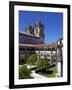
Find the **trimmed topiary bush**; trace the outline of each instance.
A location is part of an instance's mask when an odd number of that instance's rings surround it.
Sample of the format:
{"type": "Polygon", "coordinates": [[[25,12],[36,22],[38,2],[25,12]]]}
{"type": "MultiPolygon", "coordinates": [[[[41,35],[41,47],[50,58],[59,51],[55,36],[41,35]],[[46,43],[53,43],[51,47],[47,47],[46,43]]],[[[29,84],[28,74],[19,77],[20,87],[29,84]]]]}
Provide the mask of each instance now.
{"type": "Polygon", "coordinates": [[[37,60],[37,55],[35,54],[33,54],[30,56],[29,57],[27,60],[27,64],[31,65],[35,65],[35,64],[37,60]]]}
{"type": "Polygon", "coordinates": [[[44,59],[41,59],[37,62],[36,67],[37,65],[37,70],[45,70],[46,67],[47,69],[48,65],[48,60],[44,59]]]}
{"type": "Polygon", "coordinates": [[[26,67],[28,66],[24,65],[21,65],[23,66],[19,67],[19,79],[26,79],[31,77],[30,74],[31,74],[31,70],[26,67]]]}

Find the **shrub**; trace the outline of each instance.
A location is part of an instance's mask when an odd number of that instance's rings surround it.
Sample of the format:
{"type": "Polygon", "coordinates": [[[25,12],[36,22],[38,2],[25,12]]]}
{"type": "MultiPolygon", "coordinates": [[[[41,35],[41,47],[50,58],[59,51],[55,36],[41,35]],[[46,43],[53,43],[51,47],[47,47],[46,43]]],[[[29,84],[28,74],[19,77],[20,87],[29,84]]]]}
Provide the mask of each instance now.
{"type": "Polygon", "coordinates": [[[35,64],[37,60],[37,55],[35,54],[33,54],[30,56],[29,57],[27,60],[27,64],[31,65],[35,65],[35,64]]]}
{"type": "Polygon", "coordinates": [[[31,77],[30,74],[31,74],[31,70],[26,67],[28,66],[24,65],[21,65],[23,66],[19,67],[19,79],[26,79],[31,77]]]}

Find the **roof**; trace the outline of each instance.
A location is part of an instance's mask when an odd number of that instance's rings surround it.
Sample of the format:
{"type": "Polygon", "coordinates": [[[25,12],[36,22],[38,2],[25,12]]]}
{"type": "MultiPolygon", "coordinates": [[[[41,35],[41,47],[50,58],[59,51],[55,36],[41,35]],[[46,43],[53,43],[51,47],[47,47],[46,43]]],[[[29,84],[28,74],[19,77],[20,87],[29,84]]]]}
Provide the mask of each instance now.
{"type": "Polygon", "coordinates": [[[36,45],[30,44],[19,44],[19,46],[24,47],[56,47],[60,46],[63,47],[63,44],[40,44],[36,45]]]}
{"type": "Polygon", "coordinates": [[[27,32],[21,32],[21,31],[18,33],[24,35],[34,37],[39,39],[39,37],[37,37],[31,34],[25,33],[27,32]]]}

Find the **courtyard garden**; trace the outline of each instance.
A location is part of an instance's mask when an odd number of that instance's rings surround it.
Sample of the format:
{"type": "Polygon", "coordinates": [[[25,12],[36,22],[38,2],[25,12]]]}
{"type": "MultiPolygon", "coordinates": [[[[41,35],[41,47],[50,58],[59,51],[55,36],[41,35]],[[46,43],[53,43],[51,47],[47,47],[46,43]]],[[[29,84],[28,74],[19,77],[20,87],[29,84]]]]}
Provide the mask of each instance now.
{"type": "Polygon", "coordinates": [[[38,79],[38,77],[41,78],[55,78],[56,77],[55,72],[56,67],[55,66],[54,64],[50,65],[48,60],[46,56],[43,58],[39,60],[38,59],[36,54],[33,54],[29,56],[27,60],[26,64],[19,65],[19,79],[32,79],[37,77],[38,79]]]}

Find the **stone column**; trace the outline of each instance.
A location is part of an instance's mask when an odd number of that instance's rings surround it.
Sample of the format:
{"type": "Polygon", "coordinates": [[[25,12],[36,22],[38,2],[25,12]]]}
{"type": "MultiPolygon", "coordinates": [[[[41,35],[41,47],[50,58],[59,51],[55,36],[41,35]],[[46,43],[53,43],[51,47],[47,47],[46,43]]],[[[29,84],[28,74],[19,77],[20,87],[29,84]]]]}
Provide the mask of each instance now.
{"type": "Polygon", "coordinates": [[[25,58],[24,62],[26,62],[26,55],[27,51],[26,53],[26,47],[23,48],[25,48],[24,55],[25,53],[25,57],[24,60],[25,58]]]}
{"type": "Polygon", "coordinates": [[[30,48],[30,56],[31,54],[31,46],[30,48]]]}
{"type": "Polygon", "coordinates": [[[40,60],[40,47],[39,49],[39,53],[38,57],[39,55],[38,60],[40,60]]]}
{"type": "Polygon", "coordinates": [[[55,67],[56,69],[55,68],[56,78],[57,76],[58,71],[58,67],[57,63],[58,65],[57,53],[57,47],[55,48],[56,54],[55,58],[56,56],[55,63],[55,67]]]}
{"type": "Polygon", "coordinates": [[[62,77],[63,75],[63,64],[62,53],[61,55],[62,51],[60,45],[57,49],[57,58],[58,62],[57,63],[58,67],[57,65],[58,72],[57,73],[58,77],[62,77]]]}
{"type": "Polygon", "coordinates": [[[60,47],[61,53],[60,51],[61,63],[61,78],[63,75],[63,60],[62,51],[62,47],[60,47]]]}
{"type": "Polygon", "coordinates": [[[45,47],[45,57],[46,55],[46,45],[45,47]]]}
{"type": "Polygon", "coordinates": [[[52,65],[52,46],[51,48],[51,53],[50,58],[50,62],[52,65]]]}

